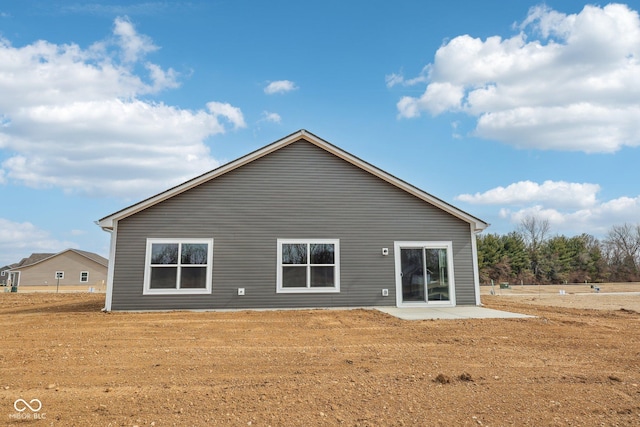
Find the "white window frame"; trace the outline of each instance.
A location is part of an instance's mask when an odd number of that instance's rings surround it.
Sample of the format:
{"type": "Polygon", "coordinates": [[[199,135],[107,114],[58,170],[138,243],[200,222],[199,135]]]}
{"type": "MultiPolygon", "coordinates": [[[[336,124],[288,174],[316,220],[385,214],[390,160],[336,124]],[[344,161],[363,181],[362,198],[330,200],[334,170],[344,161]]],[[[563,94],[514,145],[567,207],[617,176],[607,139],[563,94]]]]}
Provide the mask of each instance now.
{"type": "Polygon", "coordinates": [[[340,293],[340,239],[294,239],[288,238],[286,239],[277,239],[277,272],[276,276],[277,282],[276,293],[340,293]],[[334,287],[309,287],[309,277],[311,264],[309,258],[307,261],[307,288],[286,288],[282,286],[283,275],[282,252],[282,244],[334,244],[334,264],[331,265],[334,267],[334,287]]]}
{"type": "Polygon", "coordinates": [[[54,279],[60,279],[60,280],[64,279],[64,271],[56,271],[54,277],[54,279]]]}
{"type": "MultiPolygon", "coordinates": [[[[213,251],[214,246],[214,242],[213,238],[148,238],[146,244],[145,267],[143,290],[143,295],[165,295],[188,294],[210,294],[212,290],[213,251]],[[150,289],[151,269],[151,263],[152,245],[155,243],[167,243],[190,244],[207,244],[206,284],[205,288],[198,288],[150,289]]],[[[178,270],[180,270],[180,264],[178,264],[178,270]]]]}
{"type": "Polygon", "coordinates": [[[89,281],[89,271],[81,271],[80,274],[80,283],[88,283],[89,281]],[[85,280],[83,280],[83,274],[86,274],[86,276],[85,280]]]}

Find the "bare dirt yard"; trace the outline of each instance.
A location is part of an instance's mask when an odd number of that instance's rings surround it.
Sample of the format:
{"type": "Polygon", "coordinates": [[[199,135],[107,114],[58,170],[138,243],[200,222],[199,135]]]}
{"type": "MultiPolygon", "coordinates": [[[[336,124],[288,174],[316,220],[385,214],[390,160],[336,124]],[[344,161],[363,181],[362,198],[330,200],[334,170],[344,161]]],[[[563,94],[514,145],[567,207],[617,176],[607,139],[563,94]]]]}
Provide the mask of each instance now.
{"type": "Polygon", "coordinates": [[[104,293],[0,293],[0,425],[67,426],[185,426],[194,425],[287,426],[640,426],[640,285],[601,285],[599,294],[587,285],[558,287],[514,287],[490,293],[489,287],[482,287],[482,301],[487,307],[537,316],[523,319],[404,321],[374,310],[332,310],[133,313],[102,313],[104,293]]]}

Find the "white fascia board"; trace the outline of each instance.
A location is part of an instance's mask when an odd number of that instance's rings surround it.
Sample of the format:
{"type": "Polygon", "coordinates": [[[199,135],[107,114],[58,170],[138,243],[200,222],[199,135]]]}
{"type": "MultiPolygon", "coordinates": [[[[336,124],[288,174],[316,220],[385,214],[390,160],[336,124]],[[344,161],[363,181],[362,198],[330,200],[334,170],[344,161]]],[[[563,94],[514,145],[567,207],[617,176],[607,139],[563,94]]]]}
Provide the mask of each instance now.
{"type": "Polygon", "coordinates": [[[115,227],[110,230],[110,251],[109,256],[111,261],[107,268],[107,277],[105,301],[105,305],[104,310],[110,312],[112,307],[114,275],[115,269],[117,233],[117,222],[115,227]]]}
{"type": "Polygon", "coordinates": [[[476,306],[481,306],[480,286],[479,273],[479,266],[477,246],[477,235],[479,231],[474,230],[474,225],[470,223],[471,233],[472,260],[474,287],[476,306]]]}

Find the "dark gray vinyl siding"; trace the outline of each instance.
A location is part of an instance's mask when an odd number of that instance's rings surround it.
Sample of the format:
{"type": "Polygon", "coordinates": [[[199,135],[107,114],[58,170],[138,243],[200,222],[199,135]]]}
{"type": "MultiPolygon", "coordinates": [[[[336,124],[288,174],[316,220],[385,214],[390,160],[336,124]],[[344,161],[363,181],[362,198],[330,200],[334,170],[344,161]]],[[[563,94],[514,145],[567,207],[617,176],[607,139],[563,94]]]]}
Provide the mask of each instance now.
{"type": "Polygon", "coordinates": [[[112,304],[112,310],[209,309],[237,308],[351,306],[395,306],[395,286],[394,241],[453,241],[453,247],[457,305],[475,304],[470,225],[306,141],[299,141],[118,222],[112,304]],[[214,238],[214,257],[212,294],[203,295],[142,295],[146,238],[214,238]],[[331,238],[340,240],[341,260],[341,289],[339,293],[308,294],[276,294],[276,254],[278,238],[331,238]],[[237,288],[245,288],[246,296],[237,296],[237,288]],[[390,248],[388,257],[380,254],[383,247],[390,248]],[[389,297],[383,297],[381,289],[389,289],[389,297]]]}

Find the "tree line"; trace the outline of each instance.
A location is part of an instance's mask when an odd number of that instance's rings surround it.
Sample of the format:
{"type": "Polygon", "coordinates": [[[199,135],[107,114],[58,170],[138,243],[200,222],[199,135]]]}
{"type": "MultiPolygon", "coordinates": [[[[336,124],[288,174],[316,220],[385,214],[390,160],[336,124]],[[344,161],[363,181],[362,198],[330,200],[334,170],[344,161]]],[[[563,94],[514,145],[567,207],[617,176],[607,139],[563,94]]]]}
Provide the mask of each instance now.
{"type": "Polygon", "coordinates": [[[516,230],[504,235],[494,234],[479,234],[477,240],[480,283],[543,284],[622,282],[640,281],[640,224],[626,224],[612,226],[602,240],[588,234],[569,237],[558,235],[551,236],[549,222],[530,215],[522,220],[516,230]]]}

